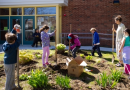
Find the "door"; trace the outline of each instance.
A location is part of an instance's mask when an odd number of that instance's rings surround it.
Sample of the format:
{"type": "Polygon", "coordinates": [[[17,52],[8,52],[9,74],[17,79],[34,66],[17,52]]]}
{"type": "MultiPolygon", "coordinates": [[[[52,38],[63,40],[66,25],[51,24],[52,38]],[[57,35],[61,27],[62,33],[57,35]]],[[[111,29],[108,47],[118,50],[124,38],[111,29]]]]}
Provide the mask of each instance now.
{"type": "Polygon", "coordinates": [[[32,44],[33,42],[33,32],[35,28],[35,17],[33,16],[23,16],[23,44],[32,44]]]}
{"type": "MultiPolygon", "coordinates": [[[[12,29],[13,29],[15,24],[17,24],[21,26],[21,34],[22,32],[22,17],[20,16],[10,16],[10,31],[12,31],[12,29]]],[[[22,45],[22,40],[21,43],[22,45]]],[[[21,36],[21,38],[22,38],[22,37],[21,36]]]]}
{"type": "Polygon", "coordinates": [[[0,17],[0,44],[3,44],[6,40],[5,39],[5,35],[8,31],[9,27],[9,17],[7,16],[3,17],[0,17]]]}
{"type": "MultiPolygon", "coordinates": [[[[10,31],[13,29],[15,24],[19,24],[21,26],[21,30],[22,30],[22,17],[20,16],[10,16],[10,31]]],[[[21,31],[21,32],[22,32],[23,31],[21,31]]]]}

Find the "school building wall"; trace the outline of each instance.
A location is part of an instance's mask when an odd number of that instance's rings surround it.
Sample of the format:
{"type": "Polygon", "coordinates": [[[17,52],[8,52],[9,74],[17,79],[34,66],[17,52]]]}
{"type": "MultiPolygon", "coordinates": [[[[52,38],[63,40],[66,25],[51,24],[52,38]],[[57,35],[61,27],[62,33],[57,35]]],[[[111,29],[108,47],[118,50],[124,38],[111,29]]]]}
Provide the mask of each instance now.
{"type": "Polygon", "coordinates": [[[127,28],[130,28],[130,0],[120,0],[120,5],[115,5],[113,4],[113,0],[69,0],[68,6],[66,6],[62,7],[62,15],[63,13],[62,22],[62,33],[69,33],[70,31],[70,24],[72,24],[72,33],[78,33],[76,34],[80,36],[78,37],[82,37],[80,40],[83,46],[91,46],[92,44],[91,36],[90,32],[90,28],[94,27],[96,28],[98,33],[102,33],[98,36],[100,36],[100,40],[101,46],[106,47],[111,47],[112,45],[112,25],[115,24],[115,28],[117,28],[117,26],[114,21],[114,17],[117,15],[121,15],[123,19],[122,23],[124,23],[127,28]],[[83,39],[83,37],[86,37],[86,39],[83,39]],[[80,35],[79,34],[79,33],[84,33],[80,35]],[[87,33],[89,34],[84,34],[87,33]]]}

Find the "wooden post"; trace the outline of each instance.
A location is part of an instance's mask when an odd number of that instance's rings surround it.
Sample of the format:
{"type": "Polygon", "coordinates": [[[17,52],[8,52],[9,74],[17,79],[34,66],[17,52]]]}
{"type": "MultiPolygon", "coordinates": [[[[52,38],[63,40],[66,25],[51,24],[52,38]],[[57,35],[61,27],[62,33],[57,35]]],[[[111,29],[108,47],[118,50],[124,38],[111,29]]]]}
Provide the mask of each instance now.
{"type": "MultiPolygon", "coordinates": [[[[114,53],[114,32],[113,30],[112,36],[112,50],[114,53]]],[[[113,25],[113,29],[114,29],[114,23],[113,25]]]]}
{"type": "Polygon", "coordinates": [[[17,80],[18,86],[20,89],[19,80],[19,47],[17,50],[17,80]]]}
{"type": "MultiPolygon", "coordinates": [[[[114,31],[112,31],[112,55],[113,53],[112,59],[112,63],[114,63],[115,58],[113,52],[114,54],[114,31]]],[[[113,25],[113,30],[114,28],[114,23],[113,25]]]]}
{"type": "Polygon", "coordinates": [[[57,48],[56,47],[57,43],[56,36],[56,31],[55,34],[55,53],[56,65],[57,63],[57,48]]]}
{"type": "MultiPolygon", "coordinates": [[[[70,38],[69,40],[69,48],[68,53],[70,58],[70,38]]],[[[70,25],[70,34],[71,32],[71,23],[70,25]]]]}

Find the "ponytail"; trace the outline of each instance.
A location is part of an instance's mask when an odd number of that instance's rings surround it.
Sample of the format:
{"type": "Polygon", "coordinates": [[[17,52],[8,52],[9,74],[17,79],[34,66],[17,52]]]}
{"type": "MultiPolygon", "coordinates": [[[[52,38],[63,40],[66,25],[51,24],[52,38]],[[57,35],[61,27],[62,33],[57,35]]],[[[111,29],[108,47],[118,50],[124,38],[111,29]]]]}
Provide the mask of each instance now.
{"type": "Polygon", "coordinates": [[[40,29],[40,33],[45,30],[49,29],[50,28],[46,25],[45,25],[41,28],[40,29]]]}

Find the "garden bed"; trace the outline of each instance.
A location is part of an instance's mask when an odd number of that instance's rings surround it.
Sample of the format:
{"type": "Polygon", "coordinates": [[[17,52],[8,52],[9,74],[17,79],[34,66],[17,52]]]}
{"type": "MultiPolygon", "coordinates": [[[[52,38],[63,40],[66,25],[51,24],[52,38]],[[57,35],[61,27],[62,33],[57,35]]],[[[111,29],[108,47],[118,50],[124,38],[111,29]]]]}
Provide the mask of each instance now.
{"type": "MultiPolygon", "coordinates": [[[[124,68],[119,68],[115,67],[112,63],[110,63],[108,59],[103,58],[103,62],[97,64],[95,60],[95,57],[94,59],[89,61],[84,58],[84,59],[88,65],[84,68],[86,68],[93,71],[89,72],[85,72],[85,70],[79,78],[76,78],[72,76],[70,76],[70,84],[71,88],[70,89],[62,88],[58,85],[56,84],[56,80],[55,80],[58,75],[64,76],[68,75],[67,72],[66,59],[68,56],[68,54],[66,53],[63,54],[58,54],[57,57],[57,66],[56,64],[55,57],[53,56],[49,58],[49,62],[53,63],[52,64],[46,68],[41,67],[39,64],[43,64],[41,63],[41,59],[34,60],[24,65],[20,65],[19,68],[20,68],[19,71],[20,74],[27,73],[29,76],[31,70],[42,69],[44,73],[45,72],[48,77],[49,81],[49,85],[47,86],[46,89],[50,90],[102,90],[110,90],[112,89],[108,86],[104,89],[98,85],[97,86],[96,80],[100,75],[102,72],[106,72],[107,74],[111,74],[111,68],[114,69],[114,68],[118,69],[122,69],[124,68]]],[[[115,90],[119,89],[120,90],[129,90],[130,88],[130,80],[128,80],[128,76],[124,74],[123,75],[121,79],[113,89],[115,90]]],[[[1,81],[2,79],[5,80],[4,66],[3,62],[0,62],[0,77],[1,81]]],[[[30,86],[26,88],[28,89],[23,89],[26,90],[41,90],[45,89],[46,88],[37,88],[33,88],[30,86]]],[[[21,83],[25,82],[27,85],[27,81],[20,81],[20,86],[24,88],[24,85],[21,83]]],[[[4,83],[0,82],[0,87],[4,87],[4,83]]],[[[82,53],[85,53],[83,52],[79,52],[78,55],[82,53]]],[[[85,57],[87,55],[86,53],[85,57]]],[[[39,54],[41,53],[36,53],[39,54]]],[[[15,72],[17,73],[16,70],[15,72]]],[[[33,54],[35,54],[34,52],[33,54]]]]}

